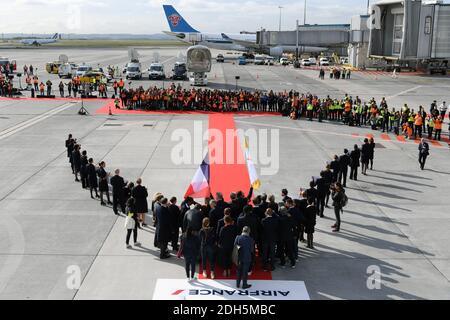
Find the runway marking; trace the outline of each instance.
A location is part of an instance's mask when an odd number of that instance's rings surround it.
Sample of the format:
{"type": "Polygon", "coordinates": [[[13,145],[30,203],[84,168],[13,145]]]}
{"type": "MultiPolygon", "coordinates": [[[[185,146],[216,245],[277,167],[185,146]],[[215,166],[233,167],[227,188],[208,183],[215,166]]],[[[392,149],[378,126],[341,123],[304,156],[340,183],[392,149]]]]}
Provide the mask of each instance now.
{"type": "Polygon", "coordinates": [[[359,137],[359,134],[355,133],[352,133],[352,136],[355,137],[359,137]]]}
{"type": "Polygon", "coordinates": [[[369,139],[373,139],[374,138],[373,134],[366,134],[366,137],[369,139]]]}
{"type": "MultiPolygon", "coordinates": [[[[279,125],[275,125],[264,123],[260,123],[240,120],[236,120],[236,122],[255,126],[260,126],[271,127],[280,129],[284,129],[314,133],[321,134],[326,134],[330,135],[348,137],[357,138],[360,136],[354,136],[353,134],[325,131],[312,129],[308,129],[284,126],[279,125]]],[[[394,141],[390,140],[391,142],[396,143],[406,143],[406,139],[405,138],[401,136],[397,136],[398,141],[394,141]]],[[[372,134],[367,134],[366,137],[374,137],[374,135],[372,134]]],[[[416,143],[420,143],[420,139],[416,143]]]]}
{"type": "Polygon", "coordinates": [[[68,103],[66,103],[61,106],[54,109],[48,111],[35,117],[20,123],[4,130],[0,132],[0,140],[1,140],[17,133],[42,121],[47,119],[58,113],[63,111],[73,106],[75,104],[72,102],[68,103]]]}
{"type": "Polygon", "coordinates": [[[418,85],[418,86],[408,89],[391,96],[385,98],[390,99],[391,99],[405,94],[418,89],[422,87],[422,85],[418,85]]]}
{"type": "Polygon", "coordinates": [[[383,133],[383,134],[380,135],[381,138],[386,141],[391,141],[391,139],[388,134],[383,133]]]}

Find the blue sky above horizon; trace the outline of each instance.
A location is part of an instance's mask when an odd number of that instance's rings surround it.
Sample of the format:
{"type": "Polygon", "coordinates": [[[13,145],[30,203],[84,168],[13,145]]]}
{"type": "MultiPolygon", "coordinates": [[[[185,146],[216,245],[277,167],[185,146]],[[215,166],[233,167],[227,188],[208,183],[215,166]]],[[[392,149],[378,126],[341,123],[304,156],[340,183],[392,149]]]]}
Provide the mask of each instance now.
{"type": "MultiPolygon", "coordinates": [[[[172,1],[150,0],[135,0],[127,2],[119,0],[13,0],[9,5],[7,10],[0,10],[0,32],[5,33],[122,33],[145,34],[159,33],[163,30],[169,30],[161,4],[172,4],[187,21],[195,28],[203,32],[216,32],[237,33],[243,30],[250,31],[255,31],[263,27],[269,30],[278,30],[279,18],[279,11],[278,6],[282,6],[282,29],[294,29],[296,19],[303,23],[304,1],[300,0],[273,1],[245,0],[229,0],[225,1],[215,0],[180,0],[172,1]]],[[[351,15],[366,14],[367,0],[307,0],[307,23],[311,24],[338,23],[350,23],[351,15]]],[[[373,4],[379,0],[370,0],[373,4]]]]}

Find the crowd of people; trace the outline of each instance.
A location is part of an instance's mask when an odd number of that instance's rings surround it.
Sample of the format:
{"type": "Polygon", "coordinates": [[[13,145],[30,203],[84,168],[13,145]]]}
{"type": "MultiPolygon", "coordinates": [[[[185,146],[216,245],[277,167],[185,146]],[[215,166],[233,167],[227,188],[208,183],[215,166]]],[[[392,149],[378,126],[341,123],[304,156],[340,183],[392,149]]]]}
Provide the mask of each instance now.
{"type": "Polygon", "coordinates": [[[357,180],[360,166],[362,174],[373,168],[375,144],[373,139],[366,139],[361,147],[356,144],[350,153],[346,148],[341,156],[335,155],[317,177],[313,177],[307,189],[301,189],[297,198],[292,198],[287,189],[281,190],[281,201],[277,202],[275,195],[260,194],[254,196],[252,187],[247,195],[240,191],[229,195],[230,201],[225,201],[221,192],[208,196],[202,204],[187,196],[179,205],[176,197],[167,198],[162,193],[156,193],[151,201],[151,206],[147,205],[149,194],[147,188],[142,185],[142,179],[137,179],[135,183],[126,181],[120,174],[120,170],[116,169],[113,176],[106,171],[106,163],[102,161],[95,165],[93,160],[74,137],[70,134],[66,141],[67,155],[76,181],[81,183],[82,188],[90,190],[91,199],[99,198],[102,206],[111,205],[114,213],[118,216],[120,211],[125,215],[126,247],[131,249],[130,240],[132,234],[135,246],[141,245],[138,241],[138,229],[148,227],[146,219],[147,212],[152,212],[152,224],[156,231],[153,245],[160,250],[160,259],[171,258],[169,247],[185,260],[186,276],[190,279],[194,278],[198,261],[200,263],[203,276],[214,279],[216,275],[217,265],[222,269],[224,277],[230,277],[233,263],[237,265],[237,287],[247,288],[251,285],[247,284],[248,275],[254,270],[257,258],[261,260],[264,271],[274,271],[277,261],[283,269],[288,261],[291,268],[295,268],[299,257],[299,243],[304,242],[308,248],[314,249],[313,237],[315,230],[316,216],[323,217],[331,199],[336,221],[331,227],[333,232],[340,232],[341,214],[348,201],[345,191],[349,168],[351,180],[357,180]]]}

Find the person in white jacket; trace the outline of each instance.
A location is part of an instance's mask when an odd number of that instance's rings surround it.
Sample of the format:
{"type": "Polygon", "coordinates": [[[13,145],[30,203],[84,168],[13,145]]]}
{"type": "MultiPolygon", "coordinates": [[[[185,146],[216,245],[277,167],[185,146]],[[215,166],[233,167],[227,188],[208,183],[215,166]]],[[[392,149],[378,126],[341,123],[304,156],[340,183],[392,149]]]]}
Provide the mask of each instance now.
{"type": "MultiPolygon", "coordinates": [[[[447,106],[445,100],[439,107],[438,109],[443,120],[445,119],[445,115],[447,111],[447,106]]],[[[449,105],[449,109],[450,111],[450,107],[449,105]]]]}
{"type": "Polygon", "coordinates": [[[126,239],[126,247],[131,249],[131,245],[129,243],[130,238],[132,233],[133,233],[134,246],[140,246],[140,244],[137,240],[138,230],[137,231],[138,227],[139,224],[137,215],[135,212],[135,202],[134,198],[130,198],[127,202],[127,208],[126,210],[127,214],[125,220],[125,229],[127,230],[126,239]]]}

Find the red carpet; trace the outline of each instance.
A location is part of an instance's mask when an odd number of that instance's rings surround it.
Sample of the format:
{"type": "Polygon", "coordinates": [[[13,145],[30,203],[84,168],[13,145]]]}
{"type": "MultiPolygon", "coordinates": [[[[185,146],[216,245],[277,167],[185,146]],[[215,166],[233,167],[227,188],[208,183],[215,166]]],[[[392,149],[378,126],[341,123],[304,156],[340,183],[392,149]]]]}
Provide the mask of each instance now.
{"type": "Polygon", "coordinates": [[[244,156],[241,147],[241,142],[237,136],[226,140],[227,133],[232,136],[236,131],[233,114],[213,114],[209,116],[209,143],[210,175],[210,187],[213,194],[217,192],[222,192],[226,201],[229,201],[229,197],[231,192],[243,191],[247,195],[250,188],[250,181],[244,156]]]}

